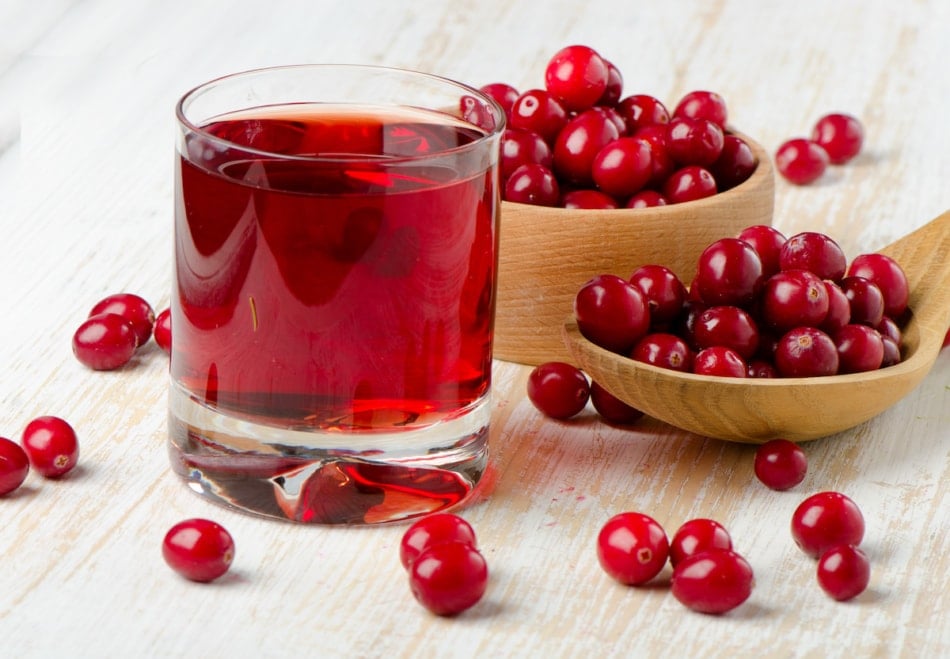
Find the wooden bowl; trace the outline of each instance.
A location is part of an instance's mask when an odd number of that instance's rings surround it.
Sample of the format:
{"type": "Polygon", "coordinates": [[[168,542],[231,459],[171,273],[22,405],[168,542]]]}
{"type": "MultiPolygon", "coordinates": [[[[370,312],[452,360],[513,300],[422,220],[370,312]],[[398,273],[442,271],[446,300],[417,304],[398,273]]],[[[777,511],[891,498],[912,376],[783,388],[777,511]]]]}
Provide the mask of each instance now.
{"type": "Polygon", "coordinates": [[[532,365],[554,360],[574,362],[560,335],[564,318],[572,313],[574,297],[583,284],[596,275],[607,273],[628,277],[639,265],[658,264],[671,268],[686,285],[690,284],[700,252],[717,239],[735,235],[749,225],[771,224],[774,200],[774,175],[770,156],[756,143],[742,134],[759,161],[753,176],[733,189],[696,201],[653,208],[604,210],[570,210],[506,202],[501,203],[498,288],[493,355],[498,359],[532,365]]]}

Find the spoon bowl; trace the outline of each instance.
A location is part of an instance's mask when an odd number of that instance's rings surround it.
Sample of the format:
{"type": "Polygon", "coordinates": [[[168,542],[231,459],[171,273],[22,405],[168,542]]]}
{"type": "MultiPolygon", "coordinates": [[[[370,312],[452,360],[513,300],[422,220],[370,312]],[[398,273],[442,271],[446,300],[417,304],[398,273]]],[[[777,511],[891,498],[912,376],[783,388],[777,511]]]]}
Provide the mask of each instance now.
{"type": "Polygon", "coordinates": [[[903,326],[902,362],[870,372],[811,378],[748,379],[705,376],[677,372],[642,363],[601,348],[583,337],[573,319],[565,322],[561,333],[574,362],[602,387],[621,400],[662,421],[700,435],[744,443],[760,443],[779,437],[797,441],[812,440],[852,428],[888,409],[913,390],[932,369],[950,324],[950,210],[880,251],[902,264],[910,286],[909,311],[903,326]]]}

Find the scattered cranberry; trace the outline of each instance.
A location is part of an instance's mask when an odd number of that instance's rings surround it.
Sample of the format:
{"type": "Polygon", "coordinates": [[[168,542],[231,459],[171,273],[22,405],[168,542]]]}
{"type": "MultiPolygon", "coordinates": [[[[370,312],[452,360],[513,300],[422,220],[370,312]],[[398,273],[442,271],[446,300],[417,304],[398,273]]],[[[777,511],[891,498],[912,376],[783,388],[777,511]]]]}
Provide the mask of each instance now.
{"type": "Polygon", "coordinates": [[[29,471],[29,462],[28,457],[20,445],[6,438],[0,437],[0,497],[17,489],[25,480],[29,471]]]}
{"type": "Polygon", "coordinates": [[[599,275],[586,283],[575,296],[574,305],[574,312],[580,332],[589,340],[604,348],[616,352],[627,352],[648,331],[650,324],[650,314],[648,304],[638,287],[616,275],[599,275]]]}
{"type": "Polygon", "coordinates": [[[681,561],[691,556],[708,551],[719,550],[729,550],[733,548],[730,534],[720,523],[711,519],[697,518],[685,522],[676,532],[670,541],[670,549],[669,556],[671,565],[675,568],[681,561]]]}
{"type": "Polygon", "coordinates": [[[147,301],[139,296],[128,293],[121,293],[108,296],[97,303],[89,313],[90,317],[108,313],[116,314],[126,319],[132,325],[137,341],[136,347],[141,347],[148,341],[152,334],[155,317],[154,311],[147,301]]]}
{"type": "Polygon", "coordinates": [[[504,196],[507,201],[543,206],[555,206],[560,198],[559,187],[554,174],[544,166],[537,164],[525,164],[517,168],[508,179],[505,185],[504,196]]]}
{"type": "Polygon", "coordinates": [[[860,255],[854,258],[847,270],[847,276],[852,277],[861,277],[875,284],[881,291],[884,301],[884,314],[893,318],[898,318],[903,314],[907,307],[909,295],[909,284],[902,268],[894,259],[883,254],[874,253],[860,255]]]}
{"type": "Polygon", "coordinates": [[[167,533],[163,542],[163,557],[171,568],[189,580],[200,582],[208,582],[213,581],[227,572],[234,558],[234,543],[230,534],[218,523],[206,519],[195,518],[182,521],[172,527],[167,533]]]}
{"type": "Polygon", "coordinates": [[[752,568],[742,556],[731,550],[720,549],[696,554],[685,558],[674,567],[671,584],[671,591],[675,598],[688,608],[701,613],[720,614],[730,611],[745,602],[751,594],[754,580],[752,568]]]}
{"type": "Polygon", "coordinates": [[[79,454],[79,446],[75,431],[69,423],[59,417],[51,416],[41,416],[28,423],[22,435],[22,446],[28,457],[32,467],[43,476],[49,478],[58,478],[66,474],[75,467],[79,454]]]}
{"type": "Polygon", "coordinates": [[[609,79],[609,72],[607,64],[595,50],[582,45],[573,45],[560,49],[550,60],[545,71],[545,88],[553,95],[570,111],[581,111],[592,107],[605,93],[609,79]]]}
{"type": "Polygon", "coordinates": [[[412,594],[419,603],[436,615],[445,616],[457,615],[475,605],[482,597],[487,587],[488,577],[487,563],[481,553],[469,543],[456,541],[433,545],[419,554],[409,567],[409,580],[412,594]]]}
{"type": "Polygon", "coordinates": [[[783,491],[793,488],[803,481],[807,472],[807,458],[802,448],[792,441],[785,439],[773,439],[759,446],[756,452],[754,462],[754,471],[757,478],[768,488],[779,491],[783,491]]]}
{"type": "Polygon", "coordinates": [[[625,425],[633,423],[643,417],[644,413],[617,398],[595,382],[591,382],[590,389],[590,400],[594,408],[605,421],[612,424],[625,425]]]}
{"type": "Polygon", "coordinates": [[[156,317],[154,328],[154,339],[161,349],[170,355],[171,349],[171,342],[172,338],[171,329],[171,312],[170,308],[164,308],[156,317]]]}
{"type": "Polygon", "coordinates": [[[602,527],[597,540],[597,555],[602,568],[613,578],[627,585],[638,585],[646,583],[659,574],[667,560],[669,552],[669,543],[665,531],[652,517],[636,512],[625,512],[614,516],[602,527]]]}
{"type": "Polygon", "coordinates": [[[121,367],[130,361],[135,352],[137,345],[136,335],[131,323],[118,314],[107,313],[90,317],[81,324],[73,336],[72,345],[74,354],[81,363],[94,370],[111,370],[121,367]]]}
{"type": "Polygon", "coordinates": [[[791,532],[794,540],[801,550],[815,559],[834,546],[845,544],[859,545],[864,536],[865,526],[863,516],[859,508],[850,498],[838,492],[828,491],[815,494],[804,500],[793,513],[791,524],[791,532]]]}
{"type": "Polygon", "coordinates": [[[462,542],[477,548],[476,536],[473,529],[467,521],[457,515],[450,513],[435,513],[422,518],[411,525],[402,537],[400,545],[400,561],[404,568],[408,569],[420,554],[434,545],[447,542],[462,542]]]}
{"type": "Polygon", "coordinates": [[[821,588],[831,597],[838,601],[845,601],[854,598],[866,589],[870,580],[870,563],[865,553],[851,543],[834,547],[822,553],[817,566],[817,579],[821,588]]]}
{"type": "Polygon", "coordinates": [[[814,128],[811,137],[812,141],[824,148],[831,164],[843,164],[855,157],[860,151],[863,143],[864,131],[862,124],[855,118],[849,115],[840,113],[834,113],[823,116],[819,119],[814,128]]]}
{"type": "Polygon", "coordinates": [[[559,419],[568,419],[583,410],[589,400],[590,390],[586,376],[578,369],[570,364],[555,361],[539,365],[532,370],[529,376],[527,386],[527,395],[537,409],[550,418],[559,419]]]}
{"type": "Polygon", "coordinates": [[[822,147],[813,141],[803,138],[794,138],[783,143],[776,152],[775,159],[776,168],[782,176],[792,183],[799,185],[806,185],[820,178],[825,171],[829,162],[828,155],[822,147]]]}

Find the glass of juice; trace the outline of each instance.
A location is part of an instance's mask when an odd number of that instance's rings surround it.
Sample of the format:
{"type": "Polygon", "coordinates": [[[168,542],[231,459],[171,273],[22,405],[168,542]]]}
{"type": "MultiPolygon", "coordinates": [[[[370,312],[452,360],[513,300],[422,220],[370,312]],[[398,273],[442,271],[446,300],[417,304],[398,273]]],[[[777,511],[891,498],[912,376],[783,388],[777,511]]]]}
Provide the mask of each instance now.
{"type": "Polygon", "coordinates": [[[174,285],[171,305],[173,338],[169,403],[169,448],[173,469],[198,493],[247,512],[305,523],[364,524],[406,519],[457,506],[471,496],[488,464],[492,344],[497,269],[499,192],[498,153],[505,113],[494,101],[466,85],[424,73],[358,65],[298,65],[239,73],[206,83],[186,93],[177,106],[174,285]]]}

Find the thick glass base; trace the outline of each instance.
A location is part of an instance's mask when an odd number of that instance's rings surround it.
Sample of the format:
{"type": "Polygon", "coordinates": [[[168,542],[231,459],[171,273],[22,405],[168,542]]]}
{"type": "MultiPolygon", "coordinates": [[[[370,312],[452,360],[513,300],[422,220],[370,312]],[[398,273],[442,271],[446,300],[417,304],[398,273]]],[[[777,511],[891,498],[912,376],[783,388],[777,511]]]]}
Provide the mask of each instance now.
{"type": "Polygon", "coordinates": [[[169,395],[169,451],[173,469],[194,490],[208,498],[249,513],[304,523],[329,524],[371,524],[404,520],[448,509],[464,502],[479,481],[487,465],[487,445],[490,408],[488,396],[463,413],[419,429],[369,433],[335,432],[287,429],[231,417],[202,404],[173,383],[169,395]]]}

